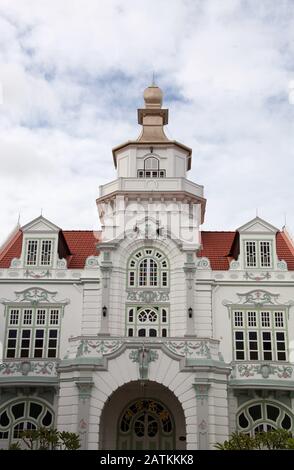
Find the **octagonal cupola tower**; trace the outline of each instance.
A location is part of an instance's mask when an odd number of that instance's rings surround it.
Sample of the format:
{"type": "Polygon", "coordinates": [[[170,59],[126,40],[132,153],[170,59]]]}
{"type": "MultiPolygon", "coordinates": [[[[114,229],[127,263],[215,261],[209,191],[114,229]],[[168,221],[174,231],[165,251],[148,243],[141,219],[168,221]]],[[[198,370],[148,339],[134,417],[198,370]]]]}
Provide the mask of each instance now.
{"type": "Polygon", "coordinates": [[[162,107],[163,97],[162,89],[153,84],[144,90],[144,107],[138,109],[138,122],[142,127],[139,137],[135,140],[129,140],[113,149],[114,164],[117,171],[117,180],[100,187],[100,196],[97,200],[98,208],[104,234],[103,242],[113,241],[119,238],[125,238],[121,231],[126,229],[128,233],[135,228],[151,220],[167,233],[171,234],[185,245],[198,249],[200,242],[198,234],[198,228],[203,222],[206,202],[203,195],[203,187],[188,180],[187,173],[191,168],[192,150],[178,141],[170,140],[163,129],[168,124],[169,110],[162,107]],[[133,213],[131,225],[127,227],[126,218],[133,213]],[[193,237],[187,234],[193,231],[193,237]],[[157,208],[149,210],[152,205],[157,208]],[[148,214],[145,213],[148,205],[148,214]]]}

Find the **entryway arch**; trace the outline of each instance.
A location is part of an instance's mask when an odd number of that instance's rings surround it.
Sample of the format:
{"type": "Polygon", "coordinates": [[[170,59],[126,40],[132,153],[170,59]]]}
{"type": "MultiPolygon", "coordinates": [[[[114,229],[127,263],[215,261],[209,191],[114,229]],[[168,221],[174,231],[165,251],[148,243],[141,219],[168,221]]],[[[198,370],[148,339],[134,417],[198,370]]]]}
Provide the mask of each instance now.
{"type": "Polygon", "coordinates": [[[182,406],[176,396],[166,387],[155,382],[147,381],[134,381],[120,387],[110,396],[105,405],[101,416],[100,429],[100,449],[151,450],[164,450],[175,449],[184,450],[186,447],[186,429],[185,418],[182,406]]]}

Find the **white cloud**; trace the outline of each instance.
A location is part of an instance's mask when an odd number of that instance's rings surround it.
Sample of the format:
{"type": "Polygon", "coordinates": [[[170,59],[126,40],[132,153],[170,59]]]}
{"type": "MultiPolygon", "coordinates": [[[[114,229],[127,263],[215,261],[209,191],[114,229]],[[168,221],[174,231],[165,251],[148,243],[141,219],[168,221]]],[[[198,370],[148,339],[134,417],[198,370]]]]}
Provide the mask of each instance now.
{"type": "Polygon", "coordinates": [[[293,191],[294,107],[289,102],[289,82],[294,79],[294,14],[291,0],[279,1],[229,0],[225,2],[184,0],[120,0],[54,0],[50,2],[37,0],[16,1],[0,0],[0,80],[3,90],[3,103],[0,107],[0,207],[2,219],[0,239],[5,238],[21,210],[23,223],[38,215],[42,207],[46,216],[64,228],[90,228],[99,226],[95,205],[99,185],[115,177],[110,148],[124,141],[137,137],[136,108],[142,106],[142,93],[154,70],[159,84],[166,93],[165,103],[170,109],[169,135],[194,149],[193,169],[189,177],[204,185],[208,200],[205,227],[212,229],[233,229],[242,224],[259,209],[259,214],[280,227],[286,211],[289,225],[294,229],[293,191]]]}

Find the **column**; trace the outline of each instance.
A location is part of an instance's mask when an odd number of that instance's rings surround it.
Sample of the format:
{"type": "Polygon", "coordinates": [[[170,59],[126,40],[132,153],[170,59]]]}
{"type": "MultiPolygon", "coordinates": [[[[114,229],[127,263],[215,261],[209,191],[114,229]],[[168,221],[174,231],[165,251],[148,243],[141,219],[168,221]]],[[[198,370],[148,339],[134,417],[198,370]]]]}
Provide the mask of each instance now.
{"type": "Polygon", "coordinates": [[[195,275],[196,267],[194,260],[194,253],[187,253],[187,260],[184,266],[185,277],[186,281],[186,332],[185,336],[195,336],[194,303],[194,279],[195,275]]]}
{"type": "MultiPolygon", "coordinates": [[[[102,254],[102,260],[100,264],[100,269],[102,277],[102,284],[101,289],[102,287],[101,304],[101,326],[100,330],[99,335],[105,336],[109,336],[109,315],[110,293],[110,282],[112,267],[112,263],[110,259],[110,251],[103,251],[102,254]]],[[[98,249],[102,250],[101,244],[98,249]]]]}
{"type": "Polygon", "coordinates": [[[90,407],[91,391],[93,383],[91,378],[81,378],[75,382],[77,387],[79,391],[78,414],[78,427],[77,431],[80,437],[81,450],[86,450],[88,446],[89,419],[90,417],[90,407]]]}
{"type": "Polygon", "coordinates": [[[209,450],[209,437],[208,433],[209,429],[209,415],[208,400],[210,384],[203,381],[198,383],[193,384],[196,393],[197,407],[197,424],[198,446],[198,450],[209,450]]]}

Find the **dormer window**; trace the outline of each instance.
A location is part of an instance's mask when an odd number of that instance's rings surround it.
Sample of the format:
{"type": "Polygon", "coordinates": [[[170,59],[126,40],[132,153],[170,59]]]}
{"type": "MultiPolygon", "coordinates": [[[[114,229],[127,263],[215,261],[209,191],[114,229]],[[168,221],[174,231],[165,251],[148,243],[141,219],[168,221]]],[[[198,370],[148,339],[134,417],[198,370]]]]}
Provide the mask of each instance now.
{"type": "Polygon", "coordinates": [[[271,259],[271,241],[245,241],[245,262],[247,268],[262,268],[271,267],[272,264],[271,259]]]}
{"type": "Polygon", "coordinates": [[[159,161],[157,158],[153,157],[149,157],[144,160],[144,169],[142,169],[138,170],[138,177],[141,178],[164,178],[166,175],[165,170],[161,170],[160,168],[159,161]]]}
{"type": "Polygon", "coordinates": [[[35,239],[27,241],[26,260],[26,266],[51,266],[52,262],[52,255],[53,241],[48,239],[44,240],[35,239]]]}

